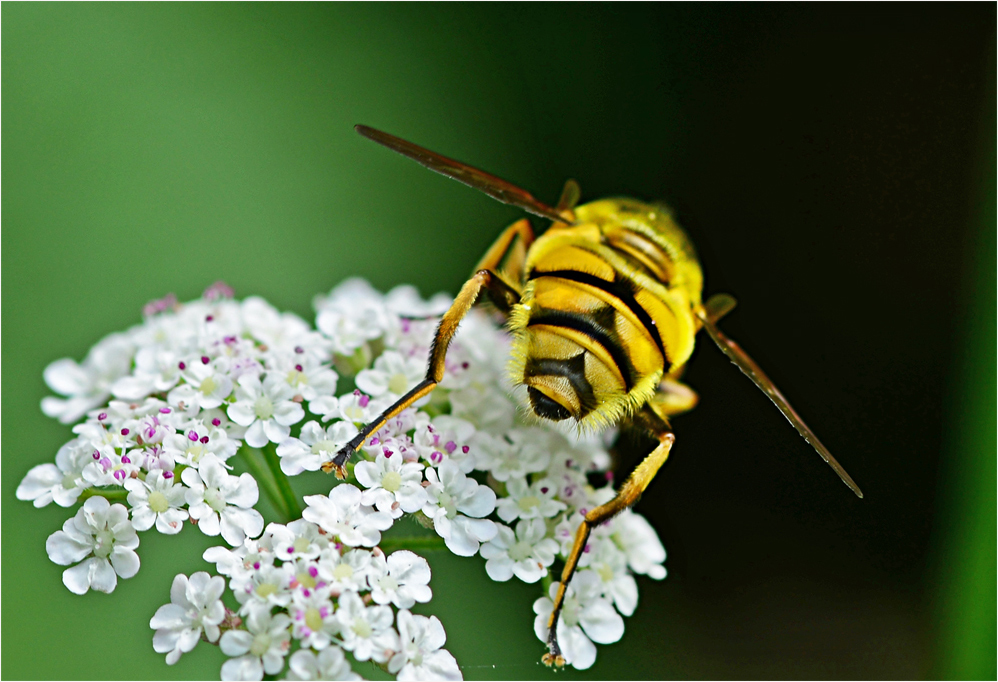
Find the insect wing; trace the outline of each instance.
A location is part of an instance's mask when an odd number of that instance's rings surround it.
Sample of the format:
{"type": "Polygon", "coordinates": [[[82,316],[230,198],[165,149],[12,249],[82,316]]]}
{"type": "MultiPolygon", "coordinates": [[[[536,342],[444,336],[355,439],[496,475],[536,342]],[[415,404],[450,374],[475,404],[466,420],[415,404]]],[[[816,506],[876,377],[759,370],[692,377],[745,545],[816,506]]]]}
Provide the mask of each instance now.
{"type": "MultiPolygon", "coordinates": [[[[775,385],[755,362],[737,343],[726,336],[719,330],[710,316],[701,314],[700,318],[712,339],[722,351],[758,388],[764,392],[803,437],[831,467],[841,479],[858,497],[863,498],[863,492],[796,412],[775,385]]],[[[731,310],[719,300],[716,306],[717,310],[731,310]]]]}
{"type": "Polygon", "coordinates": [[[558,222],[566,222],[566,218],[562,216],[553,208],[539,201],[526,191],[500,178],[402,139],[379,130],[358,124],[355,129],[359,134],[415,161],[427,168],[481,191],[502,203],[515,206],[541,217],[558,222]]]}

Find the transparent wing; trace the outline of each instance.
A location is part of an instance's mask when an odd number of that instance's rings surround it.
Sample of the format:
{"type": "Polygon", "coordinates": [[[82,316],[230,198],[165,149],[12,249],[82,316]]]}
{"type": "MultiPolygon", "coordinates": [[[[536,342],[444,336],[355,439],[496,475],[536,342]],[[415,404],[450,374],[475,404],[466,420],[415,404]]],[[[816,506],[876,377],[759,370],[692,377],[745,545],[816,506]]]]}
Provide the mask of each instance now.
{"type": "MultiPolygon", "coordinates": [[[[764,392],[803,437],[831,467],[845,484],[859,497],[863,497],[863,492],[795,411],[775,385],[748,354],[735,342],[722,333],[715,324],[716,317],[708,313],[698,316],[712,339],[731,361],[764,392]]],[[[727,313],[733,306],[733,298],[718,299],[712,306],[713,297],[705,306],[709,311],[727,313]]]]}
{"type": "Polygon", "coordinates": [[[479,190],[503,203],[515,206],[541,217],[558,222],[567,222],[565,216],[560,215],[557,210],[539,201],[526,191],[498,177],[444,156],[379,130],[362,125],[356,125],[355,130],[361,135],[378,143],[419,163],[429,169],[479,190]]]}

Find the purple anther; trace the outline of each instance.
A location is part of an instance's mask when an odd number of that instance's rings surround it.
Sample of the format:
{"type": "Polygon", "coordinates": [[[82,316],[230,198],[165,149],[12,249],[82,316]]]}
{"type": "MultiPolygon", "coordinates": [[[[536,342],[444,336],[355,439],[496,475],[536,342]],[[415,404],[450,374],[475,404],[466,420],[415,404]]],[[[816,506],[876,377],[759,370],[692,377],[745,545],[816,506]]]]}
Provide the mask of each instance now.
{"type": "Polygon", "coordinates": [[[295,364],[295,369],[299,372],[303,372],[303,368],[302,365],[298,364],[296,366],[295,364]]]}
{"type": "Polygon", "coordinates": [[[311,566],[307,569],[309,574],[312,578],[316,578],[318,575],[318,570],[315,566],[311,566]]]}
{"type": "Polygon", "coordinates": [[[158,409],[160,410],[158,411],[163,414],[167,414],[171,413],[171,409],[167,407],[166,407],[158,409]]]}
{"type": "Polygon", "coordinates": [[[197,433],[193,430],[190,430],[187,435],[188,439],[193,442],[197,442],[199,438],[197,433]]]}
{"type": "Polygon", "coordinates": [[[604,476],[606,481],[612,481],[614,477],[614,475],[612,471],[607,471],[604,476]]]}
{"type": "Polygon", "coordinates": [[[437,451],[433,451],[430,456],[430,460],[435,464],[442,462],[443,456],[442,452],[437,451]]]}
{"type": "Polygon", "coordinates": [[[573,465],[573,460],[571,459],[566,459],[565,464],[566,467],[572,467],[573,465]]]}
{"type": "Polygon", "coordinates": [[[255,570],[259,570],[261,565],[259,561],[255,562],[254,562],[253,566],[255,570]]]}
{"type": "Polygon", "coordinates": [[[178,368],[181,370],[185,370],[186,368],[186,364],[182,361],[178,363],[178,368]]]}
{"type": "Polygon", "coordinates": [[[380,444],[380,439],[376,437],[373,437],[369,442],[371,446],[376,446],[380,444]]]}
{"type": "Polygon", "coordinates": [[[213,315],[207,315],[205,319],[206,319],[207,322],[209,322],[213,321],[214,318],[213,315]]]}
{"type": "Polygon", "coordinates": [[[590,544],[587,543],[583,551],[584,553],[588,553],[591,551],[591,547],[590,544]]]}
{"type": "Polygon", "coordinates": [[[131,431],[127,428],[122,428],[121,431],[121,435],[123,436],[127,436],[130,432],[131,431]]]}
{"type": "Polygon", "coordinates": [[[100,453],[98,450],[94,450],[92,454],[93,459],[98,460],[100,459],[100,453]]]}
{"type": "MultiPolygon", "coordinates": [[[[329,613],[328,607],[322,606],[319,610],[320,616],[323,620],[324,619],[328,617],[329,613]]],[[[314,569],[310,569],[310,571],[312,570],[314,569]]]]}
{"type": "Polygon", "coordinates": [[[216,417],[212,419],[212,425],[218,427],[221,423],[220,419],[216,417]]]}
{"type": "Polygon", "coordinates": [[[448,441],[444,447],[448,454],[452,454],[457,448],[456,442],[452,441],[448,441]]]}
{"type": "Polygon", "coordinates": [[[212,284],[203,292],[203,296],[206,300],[213,301],[222,298],[231,298],[235,295],[233,289],[223,281],[219,280],[212,284]]]}
{"type": "Polygon", "coordinates": [[[585,516],[588,512],[588,510],[584,507],[579,510],[580,515],[585,516]]]}
{"type": "Polygon", "coordinates": [[[434,433],[434,429],[433,429],[432,425],[427,425],[427,431],[431,433],[434,433]]]}
{"type": "Polygon", "coordinates": [[[174,476],[173,472],[169,471],[164,471],[162,475],[164,479],[170,479],[174,476]]]}
{"type": "Polygon", "coordinates": [[[207,444],[209,442],[209,438],[208,436],[204,436],[200,438],[200,442],[203,444],[207,444]]]}
{"type": "Polygon", "coordinates": [[[111,460],[106,457],[102,457],[99,463],[105,472],[106,473],[112,466],[111,460]]]}
{"type": "Polygon", "coordinates": [[[463,446],[462,447],[462,452],[465,454],[467,454],[470,450],[469,446],[465,445],[463,446]]]}
{"type": "Polygon", "coordinates": [[[210,358],[207,356],[201,356],[201,360],[202,364],[206,365],[210,362],[210,358]]]}
{"type": "Polygon", "coordinates": [[[370,401],[370,397],[366,395],[361,395],[359,398],[358,403],[362,408],[366,408],[370,401]]]}
{"type": "Polygon", "coordinates": [[[293,554],[294,552],[294,548],[292,547],[288,547],[287,552],[289,554],[293,554]]]}
{"type": "Polygon", "coordinates": [[[467,362],[463,362],[461,365],[462,369],[463,369],[467,370],[469,367],[469,363],[467,362]]]}
{"type": "Polygon", "coordinates": [[[295,346],[294,351],[297,354],[302,354],[304,353],[304,349],[300,346],[295,346]]]}
{"type": "Polygon", "coordinates": [[[540,488],[540,492],[543,494],[547,494],[549,490],[550,489],[546,486],[544,486],[540,488]]]}
{"type": "Polygon", "coordinates": [[[106,417],[108,416],[106,412],[101,412],[97,417],[99,421],[102,421],[108,418],[106,417]]]}
{"type": "Polygon", "coordinates": [[[126,455],[122,455],[121,460],[122,464],[130,464],[131,462],[130,458],[126,455]]]}
{"type": "Polygon", "coordinates": [[[127,476],[126,471],[119,469],[114,472],[113,476],[116,480],[123,481],[127,476]]]}
{"type": "Polygon", "coordinates": [[[386,458],[390,458],[394,453],[393,451],[386,447],[383,448],[383,453],[386,458]]]}
{"type": "Polygon", "coordinates": [[[309,597],[311,596],[311,592],[308,588],[304,588],[302,593],[304,597],[309,597]]]}

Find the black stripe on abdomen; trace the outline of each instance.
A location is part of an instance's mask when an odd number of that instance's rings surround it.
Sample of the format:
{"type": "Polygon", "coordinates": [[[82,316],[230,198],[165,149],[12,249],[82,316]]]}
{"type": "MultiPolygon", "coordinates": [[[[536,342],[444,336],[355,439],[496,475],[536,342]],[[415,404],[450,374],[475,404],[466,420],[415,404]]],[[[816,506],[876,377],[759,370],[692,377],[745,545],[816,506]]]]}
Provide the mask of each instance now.
{"type": "Polygon", "coordinates": [[[541,277],[555,277],[588,285],[599,289],[621,301],[638,319],[645,328],[662,354],[662,358],[667,358],[662,340],[657,328],[647,311],[636,301],[631,283],[626,280],[617,279],[612,282],[607,281],[587,273],[569,270],[560,270],[556,271],[542,272],[532,271],[527,278],[531,280],[541,277]]]}
{"type": "Polygon", "coordinates": [[[630,391],[635,381],[633,365],[621,346],[614,329],[613,316],[617,313],[610,305],[590,315],[586,315],[543,308],[538,308],[530,318],[528,326],[541,325],[571,329],[587,336],[606,350],[618,368],[624,380],[626,391],[630,391]]]}

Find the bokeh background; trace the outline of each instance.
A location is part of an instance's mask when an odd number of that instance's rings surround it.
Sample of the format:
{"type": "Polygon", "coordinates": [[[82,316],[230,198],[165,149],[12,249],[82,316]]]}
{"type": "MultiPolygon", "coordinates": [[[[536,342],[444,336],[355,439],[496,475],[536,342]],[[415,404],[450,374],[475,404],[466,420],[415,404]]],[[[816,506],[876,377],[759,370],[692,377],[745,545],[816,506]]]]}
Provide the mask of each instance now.
{"type": "MultiPolygon", "coordinates": [[[[553,202],[567,176],[579,180],[586,199],[617,194],[672,202],[699,248],[709,292],[730,291],[741,304],[723,326],[756,357],[867,493],[856,500],[767,401],[710,344],[701,344],[686,376],[703,398],[696,411],[676,421],[676,454],[640,503],[669,550],[666,581],[640,580],[641,602],[620,643],[602,648],[591,671],[560,673],[560,678],[995,678],[995,273],[995,5],[598,5],[3,4],[2,11],[2,534],[3,677],[11,678],[213,678],[224,657],[204,645],[170,669],[152,650],[148,618],[167,598],[172,575],[206,569],[199,552],[214,542],[191,530],[176,538],[142,535],[142,571],[111,594],[70,595],[43,544],[71,512],[16,501],[13,490],[30,467],[52,458],[71,431],[40,414],[43,367],[59,357],[82,358],[96,339],[139,322],[143,303],[172,291],[189,300],[217,279],[311,319],[310,298],[349,276],[363,276],[382,289],[413,282],[426,294],[456,291],[481,253],[517,212],[360,139],[351,126],[362,121],[487,169],[553,202]]],[[[434,612],[468,678],[551,678],[531,629],[536,586],[490,583],[481,562],[432,554],[434,612]]]]}

